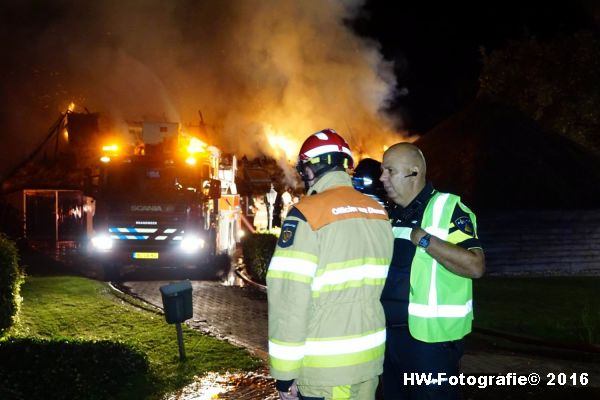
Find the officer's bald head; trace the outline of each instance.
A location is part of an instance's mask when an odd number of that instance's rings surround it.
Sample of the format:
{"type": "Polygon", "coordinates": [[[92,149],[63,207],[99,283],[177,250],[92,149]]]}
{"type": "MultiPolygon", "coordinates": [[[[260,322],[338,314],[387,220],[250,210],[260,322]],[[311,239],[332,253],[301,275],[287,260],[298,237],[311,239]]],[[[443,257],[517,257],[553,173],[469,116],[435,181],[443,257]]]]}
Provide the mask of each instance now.
{"type": "Polygon", "coordinates": [[[416,197],[426,184],[426,165],[424,157],[419,148],[413,144],[402,142],[392,146],[385,151],[382,164],[382,174],[380,178],[383,184],[389,199],[395,203],[405,207],[416,197]]]}
{"type": "Polygon", "coordinates": [[[426,162],[422,152],[418,147],[411,143],[406,142],[402,142],[393,145],[386,150],[383,157],[393,157],[412,167],[410,171],[415,171],[425,179],[426,171],[426,162]]]}

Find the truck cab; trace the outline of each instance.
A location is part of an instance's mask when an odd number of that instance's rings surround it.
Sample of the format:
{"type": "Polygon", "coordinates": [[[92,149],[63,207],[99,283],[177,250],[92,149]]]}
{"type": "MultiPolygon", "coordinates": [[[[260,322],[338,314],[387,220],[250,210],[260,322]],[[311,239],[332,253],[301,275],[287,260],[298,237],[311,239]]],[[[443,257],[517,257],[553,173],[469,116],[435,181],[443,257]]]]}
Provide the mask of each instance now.
{"type": "Polygon", "coordinates": [[[218,150],[210,149],[197,139],[191,138],[169,137],[157,144],[137,146],[132,154],[118,154],[116,145],[104,146],[105,152],[102,156],[94,196],[95,202],[92,235],[89,248],[92,256],[103,268],[105,279],[110,280],[118,279],[124,268],[203,268],[218,251],[218,200],[221,195],[220,183],[218,179],[218,150]]]}

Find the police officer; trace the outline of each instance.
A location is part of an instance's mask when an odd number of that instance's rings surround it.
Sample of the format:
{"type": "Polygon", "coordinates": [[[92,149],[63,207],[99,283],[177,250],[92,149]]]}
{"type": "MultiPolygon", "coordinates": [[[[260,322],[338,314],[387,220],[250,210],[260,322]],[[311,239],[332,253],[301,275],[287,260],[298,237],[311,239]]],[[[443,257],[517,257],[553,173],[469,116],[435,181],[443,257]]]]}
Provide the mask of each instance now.
{"type": "Polygon", "coordinates": [[[385,207],[385,191],[382,182],[380,181],[381,171],[381,163],[375,159],[369,158],[363,158],[358,164],[354,170],[354,173],[352,177],[352,183],[355,189],[365,194],[378,202],[385,207]]]}
{"type": "Polygon", "coordinates": [[[400,143],[391,147],[384,153],[381,179],[388,197],[394,205],[389,211],[395,239],[393,259],[382,296],[382,302],[385,310],[388,332],[383,378],[384,396],[386,400],[401,399],[455,399],[460,397],[459,387],[448,385],[448,376],[459,374],[459,362],[463,353],[463,337],[471,331],[472,312],[472,278],[482,277],[485,267],[484,255],[477,235],[475,214],[454,194],[437,192],[426,180],[426,164],[422,152],[410,143],[400,143]],[[419,384],[414,374],[431,373],[434,379],[440,372],[446,374],[443,380],[419,384]]]}
{"type": "Polygon", "coordinates": [[[277,380],[276,385],[282,399],[374,399],[378,378],[382,371],[386,333],[384,314],[380,299],[393,249],[393,237],[387,214],[383,207],[375,201],[353,189],[351,179],[346,170],[353,165],[351,150],[345,140],[332,129],[325,129],[310,136],[301,147],[297,169],[307,188],[307,194],[290,211],[282,226],[280,236],[267,273],[269,316],[269,350],[271,375],[277,380]]]}

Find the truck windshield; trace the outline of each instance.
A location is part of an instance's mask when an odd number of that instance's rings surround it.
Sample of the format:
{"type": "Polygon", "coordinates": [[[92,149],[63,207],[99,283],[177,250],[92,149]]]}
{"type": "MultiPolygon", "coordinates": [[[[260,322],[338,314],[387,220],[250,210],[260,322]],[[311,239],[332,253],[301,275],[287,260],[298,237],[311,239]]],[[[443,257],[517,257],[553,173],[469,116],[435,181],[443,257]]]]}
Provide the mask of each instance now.
{"type": "Polygon", "coordinates": [[[178,170],[177,167],[128,164],[124,163],[106,168],[106,173],[102,191],[107,195],[113,197],[137,199],[168,200],[173,200],[179,197],[194,193],[200,187],[201,183],[200,177],[195,177],[186,169],[182,169],[178,170]]]}

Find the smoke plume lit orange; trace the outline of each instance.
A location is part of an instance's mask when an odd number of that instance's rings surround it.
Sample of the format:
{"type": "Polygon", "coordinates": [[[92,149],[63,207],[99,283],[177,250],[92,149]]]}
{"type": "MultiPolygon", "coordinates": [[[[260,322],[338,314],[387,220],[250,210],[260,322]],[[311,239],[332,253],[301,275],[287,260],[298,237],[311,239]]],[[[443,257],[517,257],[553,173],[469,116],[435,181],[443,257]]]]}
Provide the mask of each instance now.
{"type": "MultiPolygon", "coordinates": [[[[324,128],[334,128],[346,138],[357,157],[368,156],[381,159],[382,147],[405,139],[396,127],[402,123],[381,112],[393,98],[396,83],[392,64],[383,59],[377,43],[357,36],[346,24],[359,11],[363,1],[307,0],[229,0],[197,2],[182,0],[165,1],[157,0],[115,2],[108,0],[89,2],[67,0],[53,6],[62,9],[48,17],[47,25],[24,50],[34,64],[44,65],[32,79],[31,85],[44,93],[36,94],[37,103],[31,105],[32,114],[44,121],[36,126],[49,126],[62,107],[65,98],[75,99],[81,105],[110,119],[114,129],[126,130],[126,121],[161,120],[198,125],[200,111],[211,137],[203,139],[227,152],[253,157],[262,154],[278,159],[282,165],[293,161],[301,143],[310,134],[324,128]]],[[[29,142],[36,143],[46,132],[39,128],[29,142]]]]}

